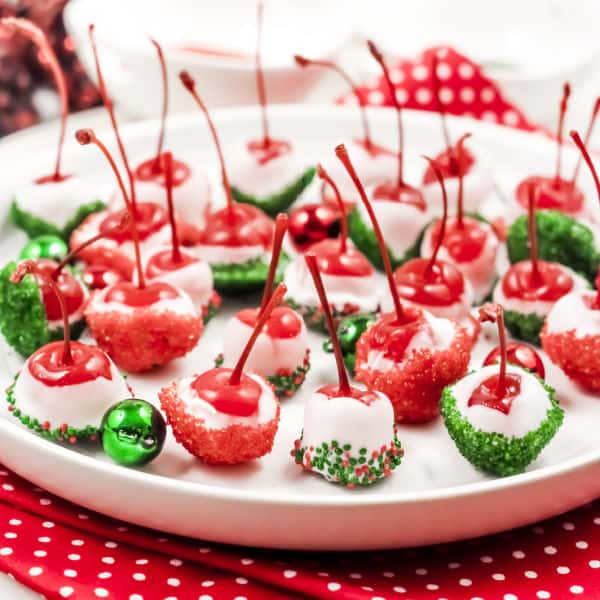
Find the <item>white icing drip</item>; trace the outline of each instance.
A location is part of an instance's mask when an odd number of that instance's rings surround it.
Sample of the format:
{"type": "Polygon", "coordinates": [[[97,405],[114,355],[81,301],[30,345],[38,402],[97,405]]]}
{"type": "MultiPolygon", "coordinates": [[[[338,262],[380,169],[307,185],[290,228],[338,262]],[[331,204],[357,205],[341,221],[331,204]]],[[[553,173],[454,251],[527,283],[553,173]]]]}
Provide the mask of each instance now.
{"type": "Polygon", "coordinates": [[[261,388],[261,394],[258,404],[258,410],[252,415],[245,417],[227,414],[217,411],[213,405],[201,399],[192,386],[195,377],[184,378],[176,383],[176,393],[185,405],[186,412],[203,421],[203,426],[208,429],[222,429],[234,424],[249,425],[265,424],[275,418],[277,411],[278,401],[271,388],[262,377],[252,373],[246,372],[244,373],[258,383],[261,388]]]}
{"type": "Polygon", "coordinates": [[[521,391],[513,400],[508,415],[496,409],[481,405],[468,406],[468,402],[474,390],[484,381],[499,372],[499,365],[490,365],[464,377],[452,386],[452,392],[455,399],[457,408],[473,427],[489,433],[497,432],[508,437],[521,437],[538,428],[545,419],[551,406],[548,394],[538,379],[531,374],[512,365],[507,365],[507,373],[520,375],[521,379],[521,391]]]}
{"type": "Polygon", "coordinates": [[[64,423],[77,428],[82,428],[88,425],[99,426],[105,412],[112,404],[130,397],[131,393],[128,389],[124,379],[114,363],[110,360],[111,380],[100,377],[92,381],[68,386],[46,386],[32,376],[29,370],[29,358],[25,363],[16,382],[14,392],[16,403],[22,413],[36,419],[41,422],[48,420],[53,427],[58,427],[64,423]]]}
{"type": "MultiPolygon", "coordinates": [[[[303,364],[305,353],[309,346],[307,330],[302,320],[299,334],[292,338],[273,338],[263,332],[258,337],[246,363],[246,368],[264,376],[274,375],[281,369],[286,369],[292,371],[303,364]]],[[[223,336],[223,344],[224,366],[233,367],[240,355],[254,328],[244,323],[234,316],[226,324],[223,336]]]]}
{"type": "Polygon", "coordinates": [[[264,249],[263,245],[247,246],[234,246],[197,244],[197,245],[185,249],[190,252],[195,256],[202,259],[210,264],[242,264],[255,259],[262,258],[268,262],[270,255],[264,249]]]}
{"type": "Polygon", "coordinates": [[[551,309],[546,318],[547,334],[564,333],[572,330],[577,338],[582,338],[586,336],[595,336],[600,335],[600,310],[594,310],[589,307],[583,298],[595,299],[596,293],[592,291],[586,292],[577,291],[569,293],[557,301],[551,309]]]}

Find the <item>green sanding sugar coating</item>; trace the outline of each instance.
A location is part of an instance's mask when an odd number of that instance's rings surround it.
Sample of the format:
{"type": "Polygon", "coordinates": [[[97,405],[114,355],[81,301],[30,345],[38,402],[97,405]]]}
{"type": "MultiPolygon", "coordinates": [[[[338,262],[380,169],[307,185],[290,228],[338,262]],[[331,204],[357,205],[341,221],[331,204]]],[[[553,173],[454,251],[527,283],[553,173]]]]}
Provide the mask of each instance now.
{"type": "MultiPolygon", "coordinates": [[[[357,248],[367,257],[374,267],[380,270],[384,269],[382,257],[374,230],[364,222],[358,210],[354,209],[348,215],[348,229],[349,235],[357,248]]],[[[393,269],[397,268],[409,260],[419,256],[423,233],[422,231],[411,247],[407,249],[403,256],[395,256],[388,246],[388,252],[393,269]]],[[[400,231],[398,235],[403,234],[400,231]]]]}
{"type": "MultiPolygon", "coordinates": [[[[557,211],[547,210],[536,211],[536,225],[538,249],[538,255],[541,259],[560,263],[583,275],[590,281],[594,281],[597,274],[600,255],[596,247],[592,230],[588,227],[569,216],[557,211]]],[[[529,220],[527,215],[521,215],[512,224],[509,229],[507,239],[507,247],[509,259],[513,263],[529,259],[530,253],[528,228],[529,220]]]]}
{"type": "Polygon", "coordinates": [[[235,201],[256,206],[261,209],[270,216],[275,217],[279,212],[284,212],[289,208],[312,181],[316,171],[314,167],[309,167],[293,182],[287,186],[280,192],[261,198],[245,193],[236,186],[231,187],[232,195],[235,201]]]}
{"type": "Polygon", "coordinates": [[[386,446],[370,451],[366,448],[353,449],[351,444],[341,444],[335,440],[325,441],[318,447],[307,447],[302,445],[302,438],[296,441],[291,453],[296,463],[306,470],[316,471],[329,481],[351,488],[358,486],[368,486],[390,475],[393,470],[401,463],[403,452],[399,439],[394,434],[394,439],[386,446]]]}
{"type": "Polygon", "coordinates": [[[21,209],[16,201],[12,202],[9,213],[9,219],[16,227],[22,230],[31,238],[33,238],[44,235],[55,235],[61,237],[63,240],[68,241],[74,229],[80,225],[89,215],[102,210],[106,208],[106,204],[99,200],[81,205],[62,227],[60,228],[29,212],[21,209]]]}
{"type": "MultiPolygon", "coordinates": [[[[18,419],[22,424],[44,438],[52,441],[61,442],[75,443],[79,441],[98,441],[99,437],[99,428],[100,424],[94,425],[88,425],[82,428],[76,428],[71,426],[66,423],[62,423],[58,426],[52,424],[50,420],[41,422],[37,419],[25,414],[21,412],[17,400],[14,395],[14,390],[18,374],[11,385],[6,392],[6,400],[8,404],[8,409],[14,417],[18,419]]],[[[52,415],[48,415],[48,419],[52,419],[52,415]]]]}
{"type": "Polygon", "coordinates": [[[563,422],[564,414],[555,398],[554,390],[544,382],[540,380],[548,395],[549,407],[545,418],[538,428],[521,437],[508,437],[503,434],[475,429],[457,407],[457,401],[453,394],[454,386],[448,386],[443,391],[441,401],[441,414],[448,432],[462,455],[477,469],[497,476],[509,476],[523,472],[527,466],[535,460],[543,449],[550,441],[563,422]]]}
{"type": "Polygon", "coordinates": [[[525,341],[536,346],[540,346],[540,333],[546,318],[535,313],[525,314],[516,311],[504,310],[504,322],[506,327],[515,338],[525,341]]]}
{"type": "MultiPolygon", "coordinates": [[[[269,264],[261,257],[242,263],[220,264],[211,264],[215,289],[224,294],[234,295],[242,293],[257,291],[263,288],[268,274],[269,264]]],[[[275,279],[275,283],[279,283],[283,277],[283,272],[289,261],[289,257],[283,251],[280,256],[275,279]]]]}

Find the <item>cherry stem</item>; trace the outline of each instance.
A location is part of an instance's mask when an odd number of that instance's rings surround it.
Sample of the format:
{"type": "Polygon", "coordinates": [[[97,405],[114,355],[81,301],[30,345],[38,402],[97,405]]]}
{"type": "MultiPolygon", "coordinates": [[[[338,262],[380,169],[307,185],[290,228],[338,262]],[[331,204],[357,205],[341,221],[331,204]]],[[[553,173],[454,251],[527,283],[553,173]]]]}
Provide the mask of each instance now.
{"type": "Polygon", "coordinates": [[[320,272],[318,266],[317,258],[314,253],[308,252],[304,257],[307,266],[311,274],[320,302],[322,310],[324,314],[331,340],[337,367],[339,388],[340,393],[346,395],[350,395],[351,391],[348,375],[346,370],[338,336],[337,331],[320,272]]]}
{"type": "Polygon", "coordinates": [[[268,320],[273,310],[280,302],[287,291],[285,284],[280,283],[273,293],[265,309],[260,313],[253,331],[244,348],[230,376],[229,381],[229,385],[238,385],[240,384],[244,366],[253,347],[258,337],[268,320]]]}
{"type": "Polygon", "coordinates": [[[434,160],[429,157],[425,156],[424,157],[428,162],[437,179],[442,191],[443,209],[443,214],[441,222],[441,226],[434,250],[424,273],[427,280],[431,275],[436,262],[438,253],[443,243],[446,231],[448,212],[448,202],[446,189],[443,176],[440,169],[434,160]]]}
{"type": "Polygon", "coordinates": [[[564,122],[570,94],[570,86],[568,82],[563,85],[563,95],[560,103],[557,136],[557,158],[556,163],[555,186],[558,188],[561,178],[561,166],[562,156],[563,136],[564,122]]]}
{"type": "Polygon", "coordinates": [[[464,155],[464,141],[473,135],[470,133],[466,133],[460,137],[456,144],[458,157],[458,182],[457,205],[457,225],[461,230],[464,226],[464,203],[463,199],[464,193],[464,173],[462,167],[462,163],[464,155]]]}
{"type": "Polygon", "coordinates": [[[124,215],[120,222],[112,227],[107,231],[97,234],[85,241],[75,248],[70,251],[60,262],[52,274],[52,278],[56,280],[66,265],[84,249],[102,239],[108,238],[115,233],[121,231],[130,226],[129,220],[131,218],[128,210],[124,215]]]}
{"type": "Polygon", "coordinates": [[[376,215],[368,198],[363,185],[359,178],[351,161],[346,148],[343,144],[339,144],[335,149],[336,156],[342,163],[352,180],[369,215],[378,242],[379,248],[395,310],[396,316],[398,322],[403,322],[405,318],[404,311],[393,276],[393,272],[389,255],[376,215]]]}
{"type": "Polygon", "coordinates": [[[104,143],[99,140],[92,129],[80,129],[75,134],[77,141],[82,145],[94,144],[98,147],[107,160],[116,178],[130,216],[130,228],[134,246],[138,276],[138,289],[145,289],[145,282],[142,265],[139,237],[137,227],[135,210],[133,205],[127,194],[124,183],[114,160],[104,143]]]}
{"type": "Polygon", "coordinates": [[[183,70],[179,75],[181,82],[191,95],[205,116],[217,151],[221,169],[222,183],[226,196],[228,209],[231,217],[233,214],[233,206],[234,202],[232,197],[231,188],[226,169],[224,157],[218,135],[216,129],[206,106],[196,91],[196,83],[192,76],[187,71],[183,70]]]}
{"type": "Polygon", "coordinates": [[[350,88],[358,103],[360,110],[365,144],[368,149],[372,148],[373,144],[368,121],[365,101],[359,90],[357,85],[347,72],[337,65],[335,62],[327,60],[317,60],[309,59],[299,55],[295,55],[294,59],[297,65],[303,68],[310,66],[316,66],[331,69],[343,78],[350,88]]]}
{"type": "MultiPolygon", "coordinates": [[[[584,145],[587,146],[591,138],[598,113],[600,110],[600,96],[595,101],[588,125],[584,138],[584,145]]],[[[582,161],[582,156],[579,156],[577,160],[571,182],[571,187],[575,187],[576,181],[578,177],[582,161]]]]}
{"type": "Polygon", "coordinates": [[[264,3],[261,0],[257,5],[257,24],[256,43],[255,60],[256,82],[260,106],[262,113],[263,143],[263,147],[266,148],[270,145],[271,141],[269,133],[269,128],[267,110],[267,102],[266,89],[261,59],[262,30],[263,26],[264,3]]]}
{"type": "Polygon", "coordinates": [[[404,143],[404,135],[402,119],[402,110],[397,98],[394,84],[392,83],[388,68],[382,54],[375,44],[372,40],[368,40],[367,44],[370,52],[381,68],[388,87],[390,94],[397,116],[398,138],[398,161],[397,186],[399,191],[404,184],[403,169],[404,143]]]}
{"type": "Polygon", "coordinates": [[[60,170],[63,149],[66,131],[67,118],[69,113],[68,92],[65,76],[56,55],[43,31],[35,25],[30,20],[19,18],[7,17],[0,20],[0,24],[8,29],[12,32],[17,32],[27,38],[35,45],[39,52],[40,62],[50,70],[59,94],[61,103],[61,121],[56,159],[54,173],[52,176],[52,181],[60,181],[62,177],[60,170]]]}
{"type": "Polygon", "coordinates": [[[30,274],[37,278],[41,279],[49,285],[58,300],[63,320],[63,353],[62,360],[63,364],[68,365],[73,364],[70,341],[70,332],[69,315],[64,297],[57,283],[52,276],[47,274],[40,269],[35,260],[30,259],[19,263],[9,279],[13,283],[20,283],[27,274],[30,274]]]}
{"type": "Polygon", "coordinates": [[[264,312],[272,295],[272,289],[276,274],[282,247],[283,241],[288,225],[288,216],[284,213],[279,213],[276,218],[275,223],[275,229],[273,239],[273,244],[270,264],[261,302],[260,306],[259,315],[264,312]]]}
{"type": "Polygon", "coordinates": [[[322,165],[319,163],[317,166],[317,174],[319,178],[327,183],[333,190],[341,214],[340,227],[340,253],[345,254],[347,250],[348,227],[347,220],[347,214],[345,205],[338,187],[322,165]]]}
{"type": "Polygon", "coordinates": [[[163,153],[163,149],[166,127],[166,122],[168,111],[169,98],[168,77],[166,63],[161,45],[154,38],[150,38],[150,41],[155,47],[160,65],[163,91],[162,106],[160,133],[159,135],[155,161],[154,166],[156,172],[159,172],[161,164],[161,156],[163,153]]]}
{"type": "Polygon", "coordinates": [[[492,322],[497,323],[500,346],[500,368],[496,390],[496,394],[498,398],[504,397],[506,390],[506,375],[508,358],[507,357],[507,348],[503,309],[501,305],[492,303],[488,303],[479,309],[479,320],[482,322],[492,322]]]}
{"type": "Polygon", "coordinates": [[[129,180],[131,209],[135,212],[137,207],[136,200],[135,181],[132,170],[130,166],[126,151],[118,128],[113,104],[107,92],[99,60],[96,42],[94,32],[95,26],[91,23],[88,28],[89,37],[94,58],[98,88],[104,105],[108,113],[111,124],[118,146],[121,157],[129,180]]]}
{"type": "Polygon", "coordinates": [[[435,51],[432,57],[432,67],[431,67],[433,87],[434,94],[438,105],[438,110],[441,120],[443,137],[451,159],[453,158],[454,151],[453,153],[452,143],[449,132],[446,117],[446,113],[444,104],[441,99],[440,92],[441,85],[438,74],[438,69],[439,59],[435,51]]]}
{"type": "Polygon", "coordinates": [[[534,284],[538,284],[540,281],[540,274],[538,262],[537,226],[536,217],[536,208],[537,202],[536,193],[536,188],[534,184],[530,184],[528,190],[528,229],[530,245],[530,260],[532,264],[532,269],[531,273],[534,284]]]}
{"type": "Polygon", "coordinates": [[[171,152],[166,152],[160,158],[161,162],[160,166],[164,175],[170,226],[172,237],[172,259],[173,263],[179,263],[181,259],[180,245],[175,217],[173,197],[173,156],[171,152]]]}

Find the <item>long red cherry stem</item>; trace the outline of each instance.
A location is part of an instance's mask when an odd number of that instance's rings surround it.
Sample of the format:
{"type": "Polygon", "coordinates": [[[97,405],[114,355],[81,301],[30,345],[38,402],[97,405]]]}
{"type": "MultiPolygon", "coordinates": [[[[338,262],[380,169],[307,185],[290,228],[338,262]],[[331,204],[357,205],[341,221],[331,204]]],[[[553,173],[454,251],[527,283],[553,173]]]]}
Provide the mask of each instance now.
{"type": "Polygon", "coordinates": [[[464,141],[473,135],[470,133],[466,133],[460,137],[457,143],[458,179],[457,206],[457,225],[461,230],[464,226],[464,203],[463,199],[464,193],[464,175],[463,170],[461,167],[464,154],[464,141]]]}
{"type": "Polygon", "coordinates": [[[40,270],[35,261],[30,259],[19,263],[9,279],[13,283],[20,283],[25,276],[29,274],[41,279],[50,286],[59,303],[63,320],[63,351],[62,360],[63,364],[68,365],[73,364],[70,342],[70,332],[69,315],[64,297],[57,283],[52,276],[40,270]]]}
{"type": "MultiPolygon", "coordinates": [[[[600,110],[600,97],[597,97],[592,110],[592,111],[586,132],[584,136],[583,141],[584,145],[587,146],[591,138],[598,113],[600,110]]],[[[573,175],[571,181],[571,187],[575,186],[579,173],[582,161],[582,156],[579,156],[577,160],[573,175]]]]}
{"type": "Polygon", "coordinates": [[[437,256],[444,240],[446,229],[448,214],[448,204],[447,193],[444,181],[444,178],[438,166],[434,160],[429,157],[425,156],[424,157],[428,162],[436,177],[441,188],[443,204],[443,214],[441,222],[441,226],[437,240],[432,255],[424,273],[426,278],[430,277],[437,260],[437,256]]]}
{"type": "Polygon", "coordinates": [[[80,129],[75,134],[77,141],[82,145],[87,145],[92,144],[98,147],[107,160],[116,178],[130,215],[130,226],[134,247],[138,277],[138,289],[145,289],[145,280],[143,272],[140,247],[139,236],[137,227],[135,210],[130,199],[127,194],[124,183],[114,160],[104,143],[99,140],[92,129],[80,129]]]}
{"type": "Polygon", "coordinates": [[[206,106],[196,91],[196,83],[192,76],[187,71],[183,70],[179,75],[181,82],[191,95],[204,114],[208,124],[219,158],[221,168],[222,184],[226,195],[228,211],[231,217],[233,214],[233,199],[229,180],[226,169],[225,162],[219,138],[216,129],[206,106]]]}
{"type": "Polygon", "coordinates": [[[52,273],[52,278],[56,280],[66,265],[74,259],[81,251],[97,242],[98,241],[109,237],[116,233],[124,230],[128,227],[130,227],[130,214],[128,210],[123,216],[120,222],[112,227],[107,231],[95,235],[83,242],[78,246],[71,250],[60,262],[52,273]]]}
{"type": "Polygon", "coordinates": [[[357,174],[348,154],[347,150],[344,144],[340,144],[335,149],[336,156],[342,163],[352,180],[369,215],[378,243],[388,283],[394,306],[397,322],[402,323],[405,319],[405,313],[395,283],[390,259],[380,226],[374,211],[365,191],[364,187],[357,174]]]}
{"type": "Polygon", "coordinates": [[[392,102],[396,111],[397,116],[398,138],[398,160],[397,183],[398,191],[404,185],[403,169],[404,145],[404,134],[402,118],[402,110],[397,98],[395,88],[390,76],[389,70],[382,54],[375,44],[372,40],[368,40],[367,44],[370,52],[381,68],[389,90],[392,102]]]}
{"type": "Polygon", "coordinates": [[[434,95],[437,101],[439,114],[441,119],[442,131],[445,143],[449,153],[454,154],[452,150],[452,143],[449,132],[447,123],[445,107],[444,103],[442,102],[440,93],[441,85],[438,73],[438,68],[439,60],[436,52],[433,53],[432,60],[432,65],[431,69],[432,77],[432,84],[434,95]]]}
{"type": "Polygon", "coordinates": [[[263,147],[267,148],[271,142],[269,131],[269,127],[267,111],[267,102],[266,89],[262,64],[261,48],[262,42],[263,17],[264,11],[264,4],[261,0],[257,5],[257,24],[256,41],[255,62],[256,82],[259,101],[262,113],[263,143],[263,147]]]}
{"type": "Polygon", "coordinates": [[[94,34],[95,26],[91,23],[88,28],[89,37],[94,58],[95,68],[99,91],[104,105],[107,111],[123,163],[128,178],[130,190],[129,196],[131,204],[131,208],[136,212],[136,199],[135,180],[119,130],[112,101],[108,95],[101,68],[94,34]]]}
{"type": "Polygon", "coordinates": [[[315,66],[327,68],[334,71],[343,78],[350,88],[356,99],[360,109],[365,146],[369,149],[373,147],[369,124],[367,116],[365,100],[359,90],[357,85],[347,72],[337,65],[335,62],[327,60],[319,60],[309,59],[299,55],[295,55],[294,59],[297,65],[303,68],[310,66],[315,66]]]}
{"type": "Polygon", "coordinates": [[[61,121],[55,166],[53,175],[41,178],[41,181],[53,181],[58,182],[64,179],[60,169],[69,111],[67,86],[64,73],[56,56],[45,34],[29,20],[19,18],[7,17],[0,20],[0,24],[13,32],[17,32],[26,37],[36,46],[40,60],[50,71],[57,87],[61,103],[61,121]]]}
{"type": "Polygon", "coordinates": [[[160,172],[161,162],[161,158],[163,151],[166,127],[166,120],[168,112],[169,97],[168,78],[166,63],[161,45],[154,38],[150,38],[150,41],[154,46],[156,50],[161,70],[162,87],[163,91],[162,106],[160,131],[157,145],[156,158],[154,164],[155,172],[160,172]]]}
{"type": "Polygon", "coordinates": [[[317,166],[317,173],[318,177],[327,183],[333,190],[341,214],[340,225],[340,252],[345,255],[347,248],[348,228],[346,207],[338,187],[322,165],[319,163],[317,166]]]}
{"type": "Polygon", "coordinates": [[[260,313],[253,331],[244,348],[229,378],[229,384],[236,385],[240,384],[244,366],[253,347],[258,337],[268,320],[273,310],[280,302],[287,291],[285,284],[280,283],[273,293],[265,309],[260,313]]]}
{"type": "Polygon", "coordinates": [[[161,157],[161,163],[160,167],[164,175],[168,210],[172,241],[172,259],[173,263],[177,263],[181,261],[180,243],[176,224],[173,197],[173,156],[171,152],[165,152],[161,157]]]}
{"type": "Polygon", "coordinates": [[[496,394],[498,398],[504,397],[506,390],[507,352],[506,334],[505,333],[503,309],[499,304],[489,303],[479,309],[479,318],[480,322],[490,322],[497,323],[499,339],[500,353],[500,369],[497,383],[496,394]]]}
{"type": "Polygon", "coordinates": [[[532,265],[532,269],[531,273],[534,285],[540,282],[540,274],[538,262],[537,226],[536,219],[536,214],[537,194],[535,184],[530,184],[528,191],[528,228],[530,247],[530,260],[532,265]]]}
{"type": "Polygon", "coordinates": [[[561,176],[562,149],[563,143],[563,136],[564,122],[568,104],[568,100],[570,95],[570,87],[569,83],[565,83],[563,87],[563,95],[560,103],[557,133],[557,156],[556,163],[555,184],[557,188],[560,184],[561,176]]]}
{"type": "Polygon", "coordinates": [[[317,258],[314,253],[308,252],[304,258],[313,280],[315,288],[319,297],[321,308],[324,314],[330,336],[336,362],[338,374],[338,382],[340,394],[350,395],[351,389],[347,372],[345,366],[342,352],[331,310],[320,272],[318,268],[317,258]]]}
{"type": "Polygon", "coordinates": [[[279,213],[276,218],[275,223],[275,227],[271,257],[269,268],[260,306],[259,314],[262,314],[265,310],[272,295],[272,289],[276,274],[282,247],[283,241],[288,225],[288,216],[284,213],[279,213]]]}

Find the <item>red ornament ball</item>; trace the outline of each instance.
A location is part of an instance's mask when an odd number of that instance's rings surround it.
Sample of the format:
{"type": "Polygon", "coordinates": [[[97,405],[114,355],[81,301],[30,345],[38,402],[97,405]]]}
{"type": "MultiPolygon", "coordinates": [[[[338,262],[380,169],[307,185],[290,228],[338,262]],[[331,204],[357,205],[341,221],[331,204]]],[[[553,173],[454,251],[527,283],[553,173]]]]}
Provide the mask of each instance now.
{"type": "MultiPolygon", "coordinates": [[[[533,347],[523,343],[514,342],[507,344],[507,357],[508,363],[516,365],[528,370],[542,379],[545,377],[545,369],[542,359],[533,347]]],[[[484,360],[482,366],[488,366],[500,362],[501,348],[498,346],[489,353],[484,360]]]]}
{"type": "Polygon", "coordinates": [[[306,250],[314,244],[328,238],[334,238],[338,236],[340,231],[340,225],[341,213],[338,207],[328,204],[318,204],[307,204],[299,207],[290,213],[288,230],[291,238],[296,248],[302,252],[306,250]]]}

